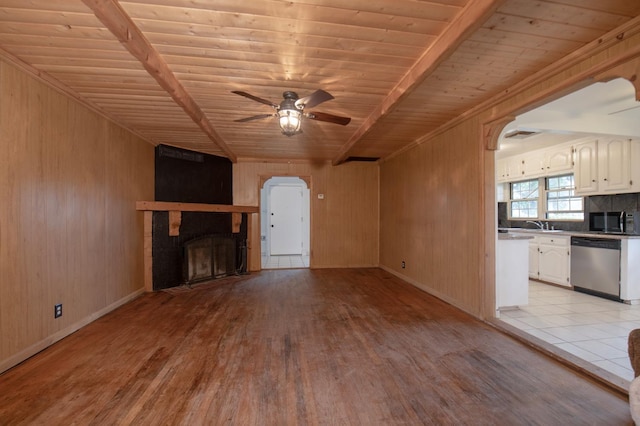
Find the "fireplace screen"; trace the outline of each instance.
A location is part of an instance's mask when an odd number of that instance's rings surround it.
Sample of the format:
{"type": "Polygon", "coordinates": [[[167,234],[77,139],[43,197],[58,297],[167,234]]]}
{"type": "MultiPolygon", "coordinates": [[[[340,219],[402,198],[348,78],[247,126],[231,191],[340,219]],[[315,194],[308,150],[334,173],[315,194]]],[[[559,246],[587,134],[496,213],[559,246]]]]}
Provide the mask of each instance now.
{"type": "Polygon", "coordinates": [[[218,236],[207,236],[198,238],[185,243],[184,250],[183,274],[184,282],[187,284],[225,276],[236,274],[236,245],[234,237],[218,236]]]}

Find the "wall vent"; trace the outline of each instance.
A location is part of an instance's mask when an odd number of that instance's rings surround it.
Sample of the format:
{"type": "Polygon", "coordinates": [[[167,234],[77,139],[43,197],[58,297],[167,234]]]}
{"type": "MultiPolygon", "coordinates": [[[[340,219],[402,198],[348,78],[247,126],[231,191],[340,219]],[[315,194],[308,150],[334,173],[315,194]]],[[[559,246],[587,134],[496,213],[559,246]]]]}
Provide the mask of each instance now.
{"type": "Polygon", "coordinates": [[[536,131],[519,130],[517,129],[505,133],[504,138],[507,139],[524,139],[531,136],[540,133],[536,131]]]}
{"type": "Polygon", "coordinates": [[[351,162],[355,161],[362,162],[375,162],[379,160],[381,158],[377,157],[349,157],[344,161],[347,162],[351,162]]]}
{"type": "Polygon", "coordinates": [[[203,163],[204,161],[204,156],[200,153],[180,149],[163,145],[159,145],[158,148],[158,153],[159,157],[166,157],[189,161],[203,163]]]}

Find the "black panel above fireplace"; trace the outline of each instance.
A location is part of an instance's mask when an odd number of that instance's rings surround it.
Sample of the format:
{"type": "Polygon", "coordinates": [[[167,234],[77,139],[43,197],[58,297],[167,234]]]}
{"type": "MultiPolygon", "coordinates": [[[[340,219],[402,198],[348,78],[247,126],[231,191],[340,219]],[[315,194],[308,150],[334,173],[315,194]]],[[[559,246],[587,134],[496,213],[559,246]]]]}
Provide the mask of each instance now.
{"type": "Polygon", "coordinates": [[[232,162],[226,158],[163,145],[158,145],[155,151],[155,201],[162,201],[196,203],[218,204],[233,205],[232,174],[232,162]]]}

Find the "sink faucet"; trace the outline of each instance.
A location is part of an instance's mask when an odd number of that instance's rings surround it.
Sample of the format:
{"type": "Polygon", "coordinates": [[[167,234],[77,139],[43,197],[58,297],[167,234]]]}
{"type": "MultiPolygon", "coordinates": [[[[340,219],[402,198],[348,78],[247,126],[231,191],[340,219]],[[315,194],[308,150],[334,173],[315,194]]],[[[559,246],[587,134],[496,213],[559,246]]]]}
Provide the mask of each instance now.
{"type": "Polygon", "coordinates": [[[545,229],[544,228],[544,225],[542,221],[526,221],[526,223],[530,223],[535,225],[541,230],[545,229]]]}

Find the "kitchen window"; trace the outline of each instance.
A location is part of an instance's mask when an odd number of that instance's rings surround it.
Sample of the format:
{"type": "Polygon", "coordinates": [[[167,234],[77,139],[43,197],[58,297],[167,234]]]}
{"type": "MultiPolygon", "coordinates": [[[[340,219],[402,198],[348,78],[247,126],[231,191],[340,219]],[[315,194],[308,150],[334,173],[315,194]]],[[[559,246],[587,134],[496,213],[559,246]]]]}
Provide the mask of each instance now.
{"type": "Polygon", "coordinates": [[[546,178],[546,218],[552,220],[552,219],[561,220],[584,220],[583,203],[583,198],[575,195],[575,186],[573,174],[564,175],[546,178]]]}
{"type": "Polygon", "coordinates": [[[583,198],[575,195],[575,185],[573,173],[558,176],[543,178],[538,178],[525,181],[510,183],[509,219],[571,220],[584,220],[583,203],[583,198]]]}
{"type": "Polygon", "coordinates": [[[511,217],[515,219],[522,218],[527,219],[534,218],[538,218],[539,188],[539,179],[533,179],[531,180],[511,183],[510,198],[510,209],[511,217]]]}

